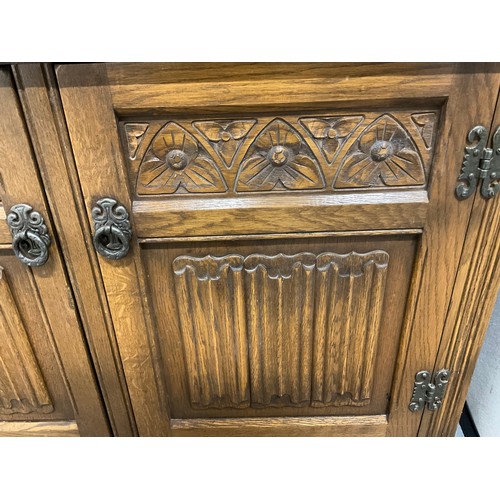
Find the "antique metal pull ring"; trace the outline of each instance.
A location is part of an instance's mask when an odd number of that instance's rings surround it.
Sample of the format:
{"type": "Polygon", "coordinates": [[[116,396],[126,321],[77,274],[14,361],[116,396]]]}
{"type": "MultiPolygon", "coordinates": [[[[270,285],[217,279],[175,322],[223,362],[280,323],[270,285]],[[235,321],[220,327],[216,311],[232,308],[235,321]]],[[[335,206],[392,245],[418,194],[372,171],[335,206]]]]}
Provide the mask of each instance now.
{"type": "Polygon", "coordinates": [[[7,217],[7,223],[13,238],[12,243],[13,249],[17,258],[26,265],[33,267],[38,267],[43,265],[48,259],[49,254],[48,247],[52,243],[42,216],[39,212],[35,211],[30,205],[24,204],[17,204],[12,207],[7,217]]]}
{"type": "Polygon", "coordinates": [[[93,241],[95,249],[99,254],[106,258],[113,260],[117,260],[126,256],[129,250],[129,244],[131,237],[131,230],[130,226],[129,215],[125,207],[112,198],[103,198],[98,200],[92,210],[92,218],[94,222],[94,231],[93,241]]]}

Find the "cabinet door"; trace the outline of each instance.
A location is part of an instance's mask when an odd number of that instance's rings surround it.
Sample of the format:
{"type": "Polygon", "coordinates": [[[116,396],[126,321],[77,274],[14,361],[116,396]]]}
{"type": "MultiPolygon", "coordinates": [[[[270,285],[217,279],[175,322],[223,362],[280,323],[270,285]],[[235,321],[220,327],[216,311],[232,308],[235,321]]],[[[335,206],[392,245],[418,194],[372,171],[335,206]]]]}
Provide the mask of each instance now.
{"type": "MultiPolygon", "coordinates": [[[[100,64],[59,66],[57,76],[88,217],[108,218],[126,232],[120,204],[128,211],[132,232],[129,252],[118,260],[98,257],[140,435],[417,435],[423,412],[408,411],[416,372],[433,369],[462,248],[472,200],[460,201],[454,196],[468,130],[475,124],[490,124],[500,79],[488,66],[429,65],[239,64],[100,64]]],[[[100,240],[102,254],[114,255],[128,240],[115,228],[114,236],[100,240]]]]}
{"type": "MultiPolygon", "coordinates": [[[[0,435],[43,435],[47,436],[94,435],[109,435],[108,425],[87,353],[57,244],[31,152],[31,147],[9,70],[0,68],[0,100],[2,107],[0,118],[0,185],[1,191],[0,226],[0,435]],[[28,204],[43,217],[51,241],[48,251],[48,260],[39,267],[24,264],[14,255],[13,242],[7,223],[7,217],[13,205],[28,204]]],[[[32,222],[38,227],[34,216],[32,222]]]]}

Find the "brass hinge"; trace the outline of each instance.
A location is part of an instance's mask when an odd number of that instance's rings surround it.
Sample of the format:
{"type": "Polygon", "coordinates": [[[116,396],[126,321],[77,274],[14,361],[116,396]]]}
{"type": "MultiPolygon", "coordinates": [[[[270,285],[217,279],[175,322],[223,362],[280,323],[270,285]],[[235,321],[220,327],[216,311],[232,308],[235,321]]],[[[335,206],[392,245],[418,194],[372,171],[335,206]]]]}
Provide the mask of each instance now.
{"type": "Polygon", "coordinates": [[[441,407],[444,394],[449,380],[450,372],[446,369],[441,369],[432,377],[430,372],[426,371],[421,371],[416,374],[413,392],[409,407],[410,411],[415,412],[421,410],[425,404],[430,411],[435,411],[441,407]]]}
{"type": "Polygon", "coordinates": [[[481,190],[482,196],[488,199],[494,197],[500,190],[500,125],[496,130],[493,136],[491,149],[486,147],[488,136],[488,132],[486,128],[482,126],[476,126],[469,131],[467,136],[468,142],[474,145],[466,147],[460,176],[458,177],[459,183],[456,187],[456,194],[459,199],[467,199],[475,190],[478,184],[482,179],[481,190]]]}

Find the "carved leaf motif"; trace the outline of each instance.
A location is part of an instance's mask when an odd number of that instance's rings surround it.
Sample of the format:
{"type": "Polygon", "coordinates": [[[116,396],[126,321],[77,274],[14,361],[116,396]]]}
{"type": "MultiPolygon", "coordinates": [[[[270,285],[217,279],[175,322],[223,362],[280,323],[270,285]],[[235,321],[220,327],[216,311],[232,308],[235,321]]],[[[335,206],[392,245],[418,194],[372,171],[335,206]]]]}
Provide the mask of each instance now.
{"type": "Polygon", "coordinates": [[[425,184],[425,176],[421,157],[413,141],[402,125],[389,115],[383,115],[366,128],[355,143],[350,147],[341,165],[339,174],[335,183],[336,188],[389,186],[413,186],[425,184]]]}
{"type": "Polygon", "coordinates": [[[199,121],[193,123],[194,127],[198,129],[212,144],[227,168],[231,168],[233,160],[241,145],[244,139],[255,124],[257,120],[239,120],[237,121],[199,121]]]}
{"type": "Polygon", "coordinates": [[[313,118],[305,118],[299,120],[302,125],[311,135],[322,152],[329,164],[333,163],[334,159],[344,143],[351,137],[353,133],[363,120],[363,116],[351,116],[349,117],[313,118]]]}
{"type": "Polygon", "coordinates": [[[134,159],[139,148],[144,138],[144,136],[149,126],[148,124],[136,123],[128,123],[124,126],[127,138],[129,151],[129,158],[134,159]]]}
{"type": "Polygon", "coordinates": [[[437,115],[433,112],[429,113],[425,113],[413,114],[411,118],[424,142],[426,148],[431,149],[432,145],[434,129],[435,127],[437,115]]]}
{"type": "Polygon", "coordinates": [[[137,193],[141,195],[154,194],[195,193],[219,193],[227,190],[225,182],[213,160],[191,134],[177,124],[170,122],[161,129],[153,139],[141,163],[138,176],[137,193]]]}
{"type": "Polygon", "coordinates": [[[322,189],[325,185],[321,170],[311,150],[304,142],[299,133],[283,120],[276,119],[265,127],[256,138],[248,150],[240,166],[237,179],[236,191],[257,191],[290,190],[322,189]]]}

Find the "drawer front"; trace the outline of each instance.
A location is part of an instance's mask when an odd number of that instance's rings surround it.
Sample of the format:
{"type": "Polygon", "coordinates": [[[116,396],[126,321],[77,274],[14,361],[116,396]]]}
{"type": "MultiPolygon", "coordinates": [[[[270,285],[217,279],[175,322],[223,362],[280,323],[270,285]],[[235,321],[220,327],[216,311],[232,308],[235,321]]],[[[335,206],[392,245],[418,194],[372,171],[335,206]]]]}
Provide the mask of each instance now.
{"type": "MultiPolygon", "coordinates": [[[[79,176],[91,224],[105,212],[91,212],[100,199],[112,197],[129,213],[126,224],[121,209],[104,216],[132,235],[128,253],[117,261],[102,252],[99,261],[138,427],[141,435],[386,435],[416,435],[422,415],[408,411],[415,372],[433,367],[471,206],[453,197],[468,123],[463,120],[460,95],[475,83],[475,72],[452,65],[280,65],[61,65],[57,75],[79,176]]],[[[492,106],[471,110],[477,120],[490,118],[496,93],[483,96],[492,106]]],[[[105,244],[123,246],[126,238],[117,233],[105,244]]]]}

